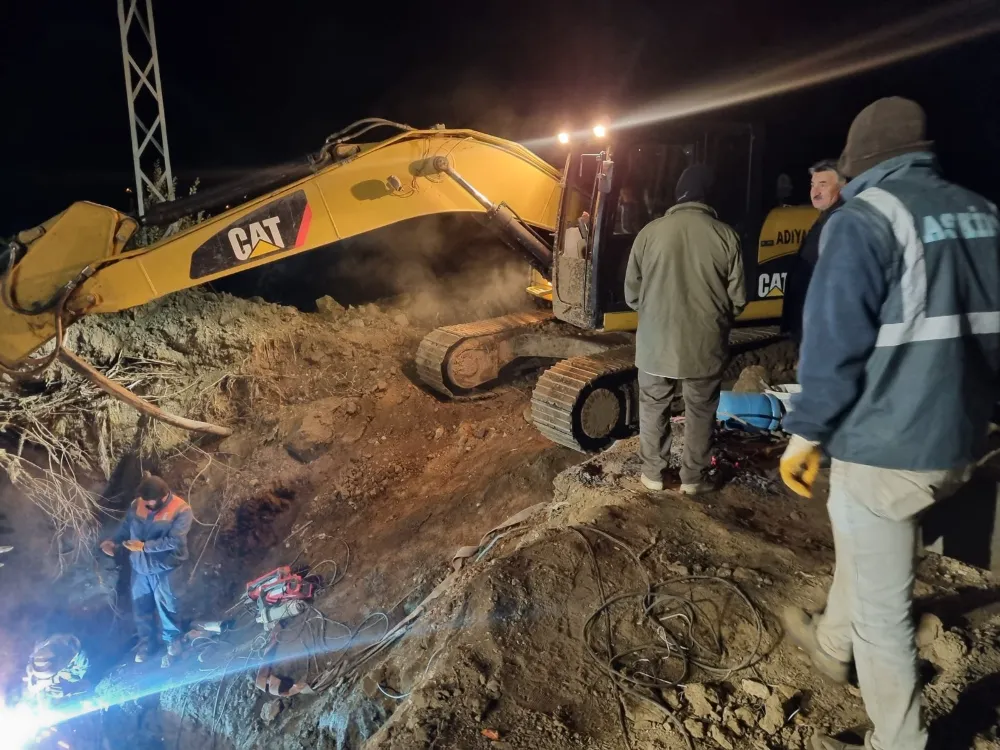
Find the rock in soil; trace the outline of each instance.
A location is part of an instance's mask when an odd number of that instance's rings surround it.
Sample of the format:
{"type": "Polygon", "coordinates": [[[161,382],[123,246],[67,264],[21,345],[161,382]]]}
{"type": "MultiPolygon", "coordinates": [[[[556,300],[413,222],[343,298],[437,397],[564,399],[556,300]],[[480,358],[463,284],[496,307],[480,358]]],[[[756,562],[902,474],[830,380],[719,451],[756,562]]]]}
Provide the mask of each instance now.
{"type": "Polygon", "coordinates": [[[664,723],[666,717],[663,711],[653,706],[648,701],[627,698],[626,701],[628,717],[637,724],[643,723],[660,725],[664,723]]]}
{"type": "Polygon", "coordinates": [[[725,724],[727,730],[738,737],[743,737],[743,729],[739,721],[734,717],[730,717],[725,724]]]}
{"type": "Polygon", "coordinates": [[[916,630],[916,645],[921,649],[929,647],[938,638],[943,635],[945,631],[943,623],[939,617],[931,613],[925,613],[921,615],[918,626],[916,630]]]}
{"type": "Polygon", "coordinates": [[[741,722],[744,727],[750,728],[755,726],[757,722],[754,712],[745,706],[742,706],[735,709],[734,715],[740,723],[741,722]]]}
{"type": "Polygon", "coordinates": [[[699,683],[690,683],[684,686],[683,694],[693,714],[697,717],[719,719],[714,707],[719,703],[717,693],[711,688],[699,683]]]}
{"type": "Polygon", "coordinates": [[[762,701],[766,701],[770,697],[771,693],[770,689],[765,685],[756,681],[748,679],[743,679],[741,685],[743,691],[749,695],[762,701]]]}
{"type": "Polygon", "coordinates": [[[725,750],[733,750],[734,747],[732,743],[726,736],[719,726],[713,724],[710,728],[709,735],[714,742],[725,750]]]}
{"type": "Polygon", "coordinates": [[[785,718],[784,703],[781,697],[777,693],[773,693],[765,702],[765,712],[759,723],[760,728],[769,735],[772,735],[779,731],[785,724],[785,718]]]}
{"type": "Polygon", "coordinates": [[[745,368],[741,373],[732,390],[739,393],[763,393],[769,386],[770,382],[770,374],[767,368],[761,365],[752,365],[745,368]]]}
{"type": "Polygon", "coordinates": [[[674,711],[681,709],[682,704],[676,691],[669,689],[661,691],[661,696],[665,704],[674,711]]]}
{"type": "Polygon", "coordinates": [[[933,641],[929,648],[931,661],[940,668],[948,670],[954,669],[958,664],[968,653],[968,646],[958,634],[951,632],[946,632],[933,641]]]}
{"type": "Polygon", "coordinates": [[[331,296],[327,295],[316,300],[316,306],[319,314],[331,319],[336,319],[342,316],[347,310],[335,300],[331,296]]]}
{"type": "Polygon", "coordinates": [[[684,720],[684,727],[693,739],[703,739],[705,736],[705,724],[692,718],[684,720]]]}
{"type": "Polygon", "coordinates": [[[266,724],[271,723],[281,712],[283,707],[281,700],[273,700],[264,703],[261,709],[260,714],[261,720],[266,724]]]}

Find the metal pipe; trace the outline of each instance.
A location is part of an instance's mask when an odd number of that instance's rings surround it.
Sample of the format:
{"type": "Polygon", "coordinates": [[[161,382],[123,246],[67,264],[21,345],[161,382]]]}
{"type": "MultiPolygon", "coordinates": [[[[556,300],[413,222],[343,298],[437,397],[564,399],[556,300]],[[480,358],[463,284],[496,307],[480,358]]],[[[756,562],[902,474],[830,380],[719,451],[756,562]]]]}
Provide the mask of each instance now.
{"type": "Polygon", "coordinates": [[[472,184],[467,181],[458,173],[454,169],[446,157],[440,156],[435,158],[433,163],[436,170],[447,174],[469,193],[488,211],[494,210],[494,204],[483,194],[476,189],[472,184]]]}
{"type": "Polygon", "coordinates": [[[447,174],[473,197],[486,210],[488,223],[494,226],[518,249],[528,253],[542,272],[548,276],[551,272],[553,261],[553,250],[539,240],[533,233],[516,215],[509,207],[502,203],[496,205],[487,197],[461,176],[450,164],[446,157],[435,157],[434,166],[437,171],[447,174]]]}

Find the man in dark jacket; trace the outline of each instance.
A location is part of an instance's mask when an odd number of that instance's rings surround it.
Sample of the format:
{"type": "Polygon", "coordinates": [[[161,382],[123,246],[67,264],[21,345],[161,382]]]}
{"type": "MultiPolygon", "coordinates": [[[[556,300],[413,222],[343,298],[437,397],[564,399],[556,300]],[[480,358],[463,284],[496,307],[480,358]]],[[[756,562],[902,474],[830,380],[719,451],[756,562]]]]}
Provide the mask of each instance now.
{"type": "Polygon", "coordinates": [[[835,160],[822,160],[810,168],[811,180],[810,196],[812,204],[821,213],[803,240],[793,266],[788,275],[785,283],[781,329],[797,343],[801,343],[802,329],[802,318],[806,295],[815,267],[819,259],[819,248],[821,231],[832,213],[844,203],[840,193],[846,181],[839,171],[835,160]]]}
{"type": "MultiPolygon", "coordinates": [[[[896,97],[875,101],[854,118],[840,163],[844,174],[854,177],[844,190],[845,204],[829,219],[822,234],[817,279],[807,294],[799,375],[802,392],[795,395],[784,427],[793,435],[781,462],[782,479],[797,493],[810,497],[823,446],[832,458],[829,510],[835,542],[836,568],[825,611],[815,618],[796,608],[784,613],[785,634],[809,655],[819,672],[844,683],[853,660],[873,730],[865,745],[876,750],[923,750],[929,741],[920,714],[921,694],[911,608],[919,514],[958,489],[986,447],[988,427],[1000,380],[1000,223],[996,207],[984,198],[942,178],[925,132],[925,115],[917,103],[896,97]]],[[[841,750],[851,746],[818,734],[812,739],[815,750],[841,750]]]]}
{"type": "Polygon", "coordinates": [[[167,654],[163,657],[162,666],[168,666],[172,658],[180,655],[182,634],[177,602],[169,576],[188,556],[187,536],[192,525],[193,515],[188,503],[172,492],[164,480],[148,474],[140,483],[135,500],[115,535],[101,544],[102,551],[112,557],[121,546],[128,551],[131,568],[131,591],[134,615],[140,643],[134,660],[138,663],[144,662],[149,656],[155,631],[155,617],[159,617],[162,638],[167,647],[167,654]]]}
{"type": "Polygon", "coordinates": [[[627,267],[625,297],[628,305],[640,313],[635,350],[639,385],[640,447],[643,464],[641,480],[644,486],[655,491],[663,490],[663,478],[670,456],[671,439],[670,408],[676,395],[683,394],[685,406],[685,436],[681,472],[681,492],[695,495],[713,489],[703,476],[710,467],[712,433],[719,396],[722,371],[728,359],[728,336],[734,317],[741,312],[746,302],[739,238],[735,231],[717,218],[715,211],[705,203],[711,183],[711,172],[706,165],[692,165],[681,175],[676,190],[677,204],[642,229],[634,241],[627,267]]]}

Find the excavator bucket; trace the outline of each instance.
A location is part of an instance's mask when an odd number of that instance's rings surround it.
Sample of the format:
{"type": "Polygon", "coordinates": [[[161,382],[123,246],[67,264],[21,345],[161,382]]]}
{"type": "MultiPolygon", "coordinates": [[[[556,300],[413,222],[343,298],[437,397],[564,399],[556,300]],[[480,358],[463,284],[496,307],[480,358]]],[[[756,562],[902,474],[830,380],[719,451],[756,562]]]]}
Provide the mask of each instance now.
{"type": "MultiPolygon", "coordinates": [[[[11,367],[28,356],[55,334],[54,310],[60,298],[70,285],[83,280],[89,270],[120,255],[138,226],[135,220],[111,208],[88,202],[78,202],[40,226],[20,233],[10,252],[2,283],[2,302],[0,314],[0,361],[11,367]]],[[[67,312],[75,314],[74,307],[68,306],[67,312]]]]}

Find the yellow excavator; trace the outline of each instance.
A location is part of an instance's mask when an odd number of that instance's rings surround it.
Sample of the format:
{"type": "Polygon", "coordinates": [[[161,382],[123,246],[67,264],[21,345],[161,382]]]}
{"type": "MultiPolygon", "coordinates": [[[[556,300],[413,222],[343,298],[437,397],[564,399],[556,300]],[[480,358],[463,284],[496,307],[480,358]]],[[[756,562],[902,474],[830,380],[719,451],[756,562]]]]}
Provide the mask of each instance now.
{"type": "MultiPolygon", "coordinates": [[[[437,128],[422,131],[373,117],[331,135],[317,154],[302,164],[262,173],[253,179],[152,208],[141,220],[148,225],[168,225],[184,216],[241,203],[145,248],[129,246],[141,222],[113,208],[79,201],[40,226],[20,233],[0,257],[0,372],[9,380],[33,379],[59,358],[111,393],[149,414],[189,429],[227,435],[226,429],[165,414],[108,379],[61,345],[66,327],[85,315],[118,312],[175,292],[409,219],[440,213],[475,213],[532,262],[534,275],[528,291],[549,309],[438,329],[427,335],[417,353],[418,372],[427,386],[454,397],[487,387],[508,363],[524,357],[561,360],[541,377],[532,400],[535,423],[544,434],[563,445],[591,451],[634,429],[637,417],[632,341],[637,318],[622,302],[624,270],[632,238],[644,222],[669,207],[676,177],[687,164],[700,161],[712,164],[723,187],[720,215],[753,239],[744,255],[751,299],[742,321],[772,320],[780,316],[783,267],[816,216],[812,208],[780,207],[754,225],[760,201],[760,155],[752,127],[674,128],[668,137],[637,130],[618,140],[568,149],[562,174],[522,145],[475,131],[437,128]],[[375,128],[393,128],[396,134],[375,143],[364,140],[375,128]]],[[[771,339],[777,329],[759,327],[735,330],[736,344],[771,339]]]]}

